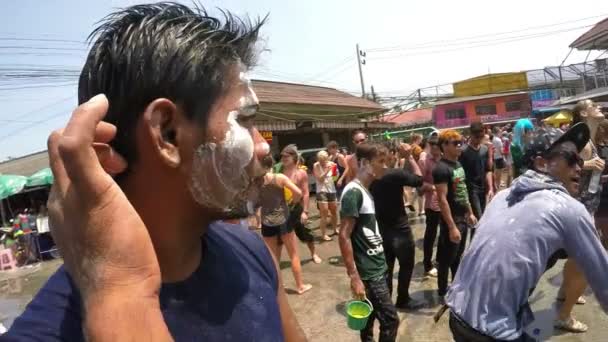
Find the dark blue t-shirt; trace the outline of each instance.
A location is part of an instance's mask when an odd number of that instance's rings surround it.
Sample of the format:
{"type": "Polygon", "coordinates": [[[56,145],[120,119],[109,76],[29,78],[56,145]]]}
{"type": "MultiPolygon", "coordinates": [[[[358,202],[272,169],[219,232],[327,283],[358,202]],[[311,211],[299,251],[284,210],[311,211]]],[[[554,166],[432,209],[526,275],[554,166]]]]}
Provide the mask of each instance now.
{"type": "MultiPolygon", "coordinates": [[[[259,236],[242,226],[216,222],[210,226],[203,239],[204,253],[200,266],[189,278],[181,282],[161,285],[160,304],[164,319],[175,341],[284,341],[277,297],[278,278],[273,260],[262,240],[259,236]]],[[[82,315],[80,297],[74,284],[62,266],[47,282],[27,307],[22,315],[15,320],[8,333],[0,338],[9,341],[84,341],[82,330],[82,315]]]]}

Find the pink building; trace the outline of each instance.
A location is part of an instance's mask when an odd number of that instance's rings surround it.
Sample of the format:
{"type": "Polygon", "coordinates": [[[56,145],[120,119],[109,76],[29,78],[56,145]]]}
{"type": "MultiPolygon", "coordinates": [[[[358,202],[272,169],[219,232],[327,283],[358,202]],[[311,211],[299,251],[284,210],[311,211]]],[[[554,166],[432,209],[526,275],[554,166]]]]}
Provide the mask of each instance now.
{"type": "Polygon", "coordinates": [[[454,98],[437,102],[433,110],[433,120],[436,128],[452,128],[465,127],[476,121],[491,124],[505,123],[512,122],[524,117],[529,117],[531,114],[530,98],[527,92],[511,92],[507,93],[502,93],[454,98]]]}

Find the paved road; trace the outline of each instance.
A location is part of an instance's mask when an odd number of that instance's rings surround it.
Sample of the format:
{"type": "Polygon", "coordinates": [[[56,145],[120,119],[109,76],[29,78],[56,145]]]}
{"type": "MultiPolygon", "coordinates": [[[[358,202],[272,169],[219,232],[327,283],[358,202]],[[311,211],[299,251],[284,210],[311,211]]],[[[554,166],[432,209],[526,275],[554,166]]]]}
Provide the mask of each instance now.
{"type": "MultiPolygon", "coordinates": [[[[314,287],[310,292],[300,296],[296,294],[289,295],[290,303],[296,312],[299,320],[311,341],[343,342],[350,341],[358,341],[358,334],[348,330],[344,313],[344,305],[350,296],[349,282],[344,268],[340,263],[334,264],[331,260],[339,260],[339,249],[336,236],[333,241],[321,243],[317,248],[324,261],[320,266],[309,262],[308,251],[301,245],[300,252],[306,263],[303,267],[305,281],[311,283],[314,287]]],[[[590,329],[586,334],[571,334],[553,330],[552,321],[556,314],[555,299],[561,280],[562,261],[542,278],[531,299],[532,307],[536,317],[536,321],[527,330],[541,341],[608,341],[608,318],[602,311],[593,295],[589,291],[586,305],[574,308],[576,317],[589,325],[590,329]]],[[[438,299],[436,295],[436,278],[423,278],[422,257],[422,239],[424,232],[423,219],[413,221],[413,228],[416,241],[416,265],[410,291],[413,297],[427,302],[429,306],[416,312],[400,313],[401,322],[398,341],[452,341],[447,323],[447,315],[444,315],[438,324],[434,323],[432,317],[438,309],[438,299]]],[[[283,278],[288,288],[293,288],[294,282],[286,256],[281,263],[283,278]]]]}
{"type": "MultiPolygon", "coordinates": [[[[346,328],[346,319],[344,315],[344,304],[349,298],[349,283],[339,259],[339,249],[335,237],[334,241],[321,243],[316,247],[324,262],[318,265],[310,262],[307,250],[301,244],[299,249],[304,261],[304,279],[315,287],[302,296],[293,293],[293,278],[285,253],[281,263],[283,276],[289,295],[289,300],[310,341],[345,342],[358,340],[358,334],[346,328]]],[[[561,263],[543,277],[532,298],[533,308],[538,320],[528,329],[532,332],[536,331],[539,340],[563,341],[608,341],[608,318],[601,311],[594,297],[589,294],[587,305],[577,306],[575,312],[578,318],[590,325],[590,331],[585,334],[566,334],[554,331],[551,322],[555,315],[554,299],[561,280],[561,263]]],[[[422,250],[422,235],[424,231],[422,220],[416,220],[413,226],[417,244],[416,255],[417,262],[411,287],[412,297],[429,302],[428,307],[417,312],[407,313],[400,313],[399,341],[451,341],[451,335],[447,326],[446,314],[438,324],[433,323],[432,316],[437,311],[436,280],[422,278],[422,250]]],[[[33,295],[59,265],[60,261],[51,261],[28,269],[24,269],[12,274],[0,271],[0,321],[8,327],[16,315],[22,311],[33,295]]]]}

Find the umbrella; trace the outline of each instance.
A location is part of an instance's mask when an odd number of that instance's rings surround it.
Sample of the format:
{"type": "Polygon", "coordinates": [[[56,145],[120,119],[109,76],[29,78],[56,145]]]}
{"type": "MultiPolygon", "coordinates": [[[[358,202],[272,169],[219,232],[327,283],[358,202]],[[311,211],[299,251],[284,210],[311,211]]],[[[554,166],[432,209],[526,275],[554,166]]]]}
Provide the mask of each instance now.
{"type": "Polygon", "coordinates": [[[568,123],[572,122],[572,116],[569,112],[561,111],[555,114],[554,114],[547,118],[543,120],[545,123],[557,126],[563,123],[568,123]]]}
{"type": "Polygon", "coordinates": [[[24,187],[27,181],[27,177],[15,175],[0,175],[0,199],[4,199],[15,194],[20,192],[24,187]]]}
{"type": "Polygon", "coordinates": [[[26,185],[30,187],[35,186],[52,185],[54,180],[52,172],[50,168],[45,168],[38,171],[29,177],[27,179],[27,183],[26,185]]]}

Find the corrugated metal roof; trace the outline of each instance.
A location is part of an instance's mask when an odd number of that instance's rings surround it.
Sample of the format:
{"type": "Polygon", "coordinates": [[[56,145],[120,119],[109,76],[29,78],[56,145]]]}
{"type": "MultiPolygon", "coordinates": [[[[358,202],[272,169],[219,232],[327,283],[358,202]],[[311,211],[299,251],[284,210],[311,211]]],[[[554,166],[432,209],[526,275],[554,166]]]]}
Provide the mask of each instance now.
{"type": "Polygon", "coordinates": [[[551,106],[558,106],[568,104],[572,104],[576,103],[581,100],[601,98],[604,97],[608,97],[608,87],[603,87],[601,88],[597,88],[577,95],[560,99],[555,101],[551,106]]]}
{"type": "Polygon", "coordinates": [[[252,80],[253,88],[257,95],[260,102],[277,103],[304,104],[349,107],[355,109],[363,109],[371,111],[376,110],[384,110],[385,108],[375,102],[343,92],[333,88],[323,87],[308,85],[269,81],[259,80],[252,80]]]}
{"type": "Polygon", "coordinates": [[[47,151],[41,151],[28,155],[13,159],[0,163],[0,174],[10,174],[26,176],[30,176],[36,172],[44,168],[49,167],[49,161],[47,151]]]}
{"type": "Polygon", "coordinates": [[[579,50],[601,50],[608,49],[608,18],[607,18],[597,23],[593,28],[592,28],[579,37],[573,42],[570,45],[571,48],[575,48],[579,50]]]}
{"type": "Polygon", "coordinates": [[[463,97],[459,97],[441,101],[436,102],[435,105],[440,105],[456,103],[472,101],[479,100],[516,95],[523,95],[528,93],[524,91],[518,91],[516,92],[512,92],[498,93],[482,95],[463,97]]]}
{"type": "Polygon", "coordinates": [[[423,108],[416,110],[408,111],[387,115],[386,115],[380,120],[387,122],[392,122],[400,126],[407,126],[425,123],[432,122],[432,108],[423,108]]]}
{"type": "Polygon", "coordinates": [[[260,131],[280,131],[295,130],[296,128],[296,123],[294,122],[282,121],[276,121],[272,122],[268,121],[256,121],[255,123],[255,127],[260,131]]]}

